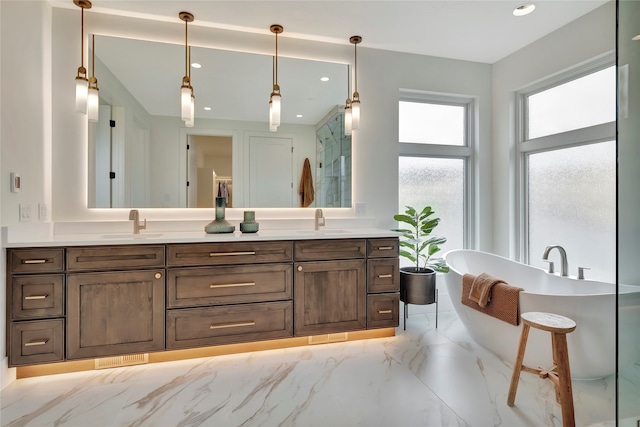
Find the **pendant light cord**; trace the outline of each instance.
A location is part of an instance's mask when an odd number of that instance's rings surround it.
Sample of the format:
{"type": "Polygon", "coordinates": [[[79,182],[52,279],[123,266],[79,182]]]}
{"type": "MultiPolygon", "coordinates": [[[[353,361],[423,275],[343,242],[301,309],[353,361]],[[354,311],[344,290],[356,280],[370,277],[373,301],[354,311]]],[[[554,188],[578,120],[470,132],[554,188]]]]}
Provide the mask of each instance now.
{"type": "Polygon", "coordinates": [[[94,72],[95,66],[95,36],[96,35],[92,34],[92,56],[91,73],[91,77],[94,78],[95,78],[94,72]]]}
{"type": "Polygon", "coordinates": [[[189,21],[185,20],[185,76],[189,77],[188,60],[189,62],[188,55],[188,22],[189,21]]]}
{"type": "Polygon", "coordinates": [[[354,92],[356,93],[358,92],[357,87],[357,44],[354,44],[354,92]]]}
{"type": "Polygon", "coordinates": [[[84,9],[82,6],[81,11],[81,67],[85,66],[84,65],[84,9]]]}

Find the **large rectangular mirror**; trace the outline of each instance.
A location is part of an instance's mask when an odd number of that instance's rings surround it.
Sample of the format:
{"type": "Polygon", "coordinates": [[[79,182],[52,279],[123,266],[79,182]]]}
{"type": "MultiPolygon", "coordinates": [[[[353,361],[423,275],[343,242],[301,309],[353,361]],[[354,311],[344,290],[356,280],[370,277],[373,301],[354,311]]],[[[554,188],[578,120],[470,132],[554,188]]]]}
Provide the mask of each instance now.
{"type": "Polygon", "coordinates": [[[268,104],[273,82],[273,56],[195,47],[191,48],[189,70],[196,100],[194,127],[187,128],[180,119],[180,85],[186,69],[185,46],[96,35],[93,55],[100,96],[100,119],[89,126],[89,163],[88,204],[90,208],[212,208],[217,194],[227,195],[229,207],[247,208],[280,207],[303,207],[299,191],[305,160],[309,160],[315,198],[310,207],[351,207],[351,137],[344,135],[344,103],[347,97],[348,66],[344,64],[278,57],[278,80],[282,95],[282,123],[277,132],[269,132],[268,104]]]}

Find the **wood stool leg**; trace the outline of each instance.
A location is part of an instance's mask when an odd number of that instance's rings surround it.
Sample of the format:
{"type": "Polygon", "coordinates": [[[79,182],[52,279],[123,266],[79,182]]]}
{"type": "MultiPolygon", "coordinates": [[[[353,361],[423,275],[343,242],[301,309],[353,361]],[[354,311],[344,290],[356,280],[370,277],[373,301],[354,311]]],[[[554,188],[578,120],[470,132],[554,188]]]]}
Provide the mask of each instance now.
{"type": "Polygon", "coordinates": [[[563,423],[563,427],[575,427],[574,409],[572,393],[572,387],[568,354],[568,350],[566,338],[566,334],[562,333],[552,333],[554,346],[553,348],[554,358],[556,362],[559,383],[556,389],[558,394],[562,412],[563,423]]]}
{"type": "MultiPolygon", "coordinates": [[[[552,355],[553,359],[552,360],[553,364],[556,368],[555,369],[556,374],[558,371],[557,367],[559,366],[558,363],[556,339],[556,335],[555,333],[551,333],[551,343],[552,355]]],[[[560,389],[559,385],[556,385],[555,388],[556,402],[561,404],[561,400],[560,389]]]]}
{"type": "Polygon", "coordinates": [[[526,347],[528,337],[529,329],[529,325],[523,323],[519,346],[512,377],[507,402],[508,406],[514,406],[514,403],[517,390],[518,383],[523,364],[524,355],[526,347]]]}

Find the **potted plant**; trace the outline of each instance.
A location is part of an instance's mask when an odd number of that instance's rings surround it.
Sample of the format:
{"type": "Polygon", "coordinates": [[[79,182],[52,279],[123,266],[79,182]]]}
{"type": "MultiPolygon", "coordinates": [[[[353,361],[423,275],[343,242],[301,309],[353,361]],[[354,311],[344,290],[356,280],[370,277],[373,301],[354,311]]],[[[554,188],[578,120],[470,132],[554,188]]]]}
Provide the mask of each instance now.
{"type": "Polygon", "coordinates": [[[400,249],[399,254],[413,262],[414,266],[400,268],[400,298],[405,304],[405,330],[406,328],[407,305],[411,303],[421,305],[437,303],[436,290],[436,272],[448,272],[449,268],[443,258],[434,257],[440,250],[440,245],[446,242],[447,238],[432,235],[433,231],[440,222],[440,218],[433,218],[434,212],[430,206],[426,206],[420,211],[410,206],[406,206],[406,212],[393,216],[396,221],[406,224],[405,228],[400,228],[392,230],[402,233],[400,237],[400,249]]]}

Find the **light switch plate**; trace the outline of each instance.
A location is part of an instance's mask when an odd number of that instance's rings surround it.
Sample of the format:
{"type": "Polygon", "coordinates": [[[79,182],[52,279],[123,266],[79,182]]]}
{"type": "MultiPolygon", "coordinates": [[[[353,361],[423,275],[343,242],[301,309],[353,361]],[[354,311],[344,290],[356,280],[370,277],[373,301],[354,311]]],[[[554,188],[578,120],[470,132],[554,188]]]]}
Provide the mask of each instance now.
{"type": "Polygon", "coordinates": [[[32,221],[31,220],[31,206],[27,204],[20,204],[19,207],[19,221],[23,223],[32,221]]]}
{"type": "Polygon", "coordinates": [[[359,217],[362,217],[366,215],[367,211],[367,204],[365,203],[355,203],[355,215],[359,217]]]}
{"type": "Polygon", "coordinates": [[[46,221],[48,218],[48,212],[47,205],[44,203],[39,203],[38,206],[38,217],[39,221],[46,221]]]}

